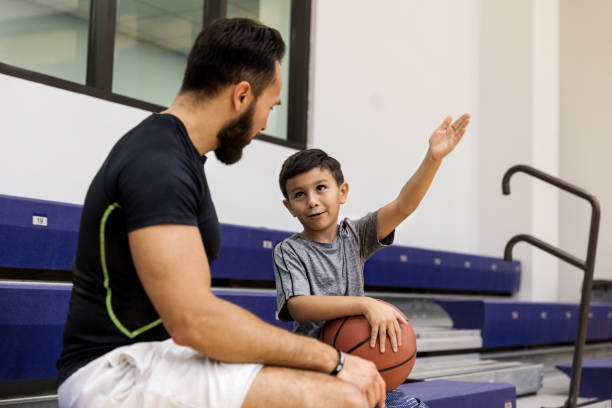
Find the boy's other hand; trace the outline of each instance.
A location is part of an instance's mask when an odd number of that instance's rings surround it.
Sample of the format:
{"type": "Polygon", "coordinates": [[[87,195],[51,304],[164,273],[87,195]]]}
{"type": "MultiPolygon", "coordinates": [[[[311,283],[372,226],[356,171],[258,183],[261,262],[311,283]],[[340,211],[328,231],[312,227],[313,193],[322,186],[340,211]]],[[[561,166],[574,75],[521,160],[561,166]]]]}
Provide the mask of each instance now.
{"type": "Polygon", "coordinates": [[[471,118],[469,114],[464,114],[452,124],[452,116],[447,116],[439,127],[433,133],[429,140],[429,153],[434,160],[441,160],[453,150],[465,133],[467,125],[468,125],[471,118]]]}
{"type": "Polygon", "coordinates": [[[343,369],[338,373],[338,378],[355,385],[363,394],[367,398],[370,408],[378,403],[380,408],[384,408],[386,392],[385,394],[386,386],[385,382],[379,373],[375,365],[370,361],[349,354],[345,354],[345,363],[343,369]]]}
{"type": "Polygon", "coordinates": [[[397,353],[398,347],[402,345],[400,322],[407,323],[407,321],[403,315],[390,305],[372,298],[366,297],[364,299],[363,315],[370,325],[371,329],[370,347],[375,347],[377,337],[379,340],[381,353],[384,353],[386,348],[386,339],[388,335],[390,341],[392,350],[397,353]]]}

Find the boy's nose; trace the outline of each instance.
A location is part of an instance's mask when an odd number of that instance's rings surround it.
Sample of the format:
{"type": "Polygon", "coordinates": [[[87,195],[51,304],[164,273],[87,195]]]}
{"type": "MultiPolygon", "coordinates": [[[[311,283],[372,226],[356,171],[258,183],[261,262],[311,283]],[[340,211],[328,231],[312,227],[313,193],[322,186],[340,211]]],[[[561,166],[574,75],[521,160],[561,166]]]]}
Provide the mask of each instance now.
{"type": "Polygon", "coordinates": [[[318,203],[316,199],[313,198],[315,197],[310,196],[308,199],[308,204],[309,208],[310,208],[314,207],[318,205],[318,203]]]}

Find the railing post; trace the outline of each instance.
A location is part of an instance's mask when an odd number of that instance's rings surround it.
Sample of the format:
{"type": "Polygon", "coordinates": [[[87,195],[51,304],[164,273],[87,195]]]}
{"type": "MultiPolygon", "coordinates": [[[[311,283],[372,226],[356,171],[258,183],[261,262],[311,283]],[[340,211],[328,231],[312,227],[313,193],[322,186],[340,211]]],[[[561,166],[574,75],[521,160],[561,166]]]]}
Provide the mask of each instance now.
{"type": "Polygon", "coordinates": [[[514,173],[521,171],[589,201],[592,209],[588,246],[586,261],[581,260],[566,252],[534,237],[524,234],[513,237],[506,245],[504,258],[508,261],[512,261],[512,248],[520,241],[525,241],[579,268],[584,271],[577,333],[573,357],[570,385],[567,399],[564,405],[565,408],[575,408],[579,394],[582,364],[587,331],[589,308],[591,296],[600,219],[600,206],[596,197],[582,189],[555,177],[529,166],[523,165],[518,165],[509,169],[504,175],[502,182],[502,191],[504,195],[510,195],[510,179],[514,173]]]}

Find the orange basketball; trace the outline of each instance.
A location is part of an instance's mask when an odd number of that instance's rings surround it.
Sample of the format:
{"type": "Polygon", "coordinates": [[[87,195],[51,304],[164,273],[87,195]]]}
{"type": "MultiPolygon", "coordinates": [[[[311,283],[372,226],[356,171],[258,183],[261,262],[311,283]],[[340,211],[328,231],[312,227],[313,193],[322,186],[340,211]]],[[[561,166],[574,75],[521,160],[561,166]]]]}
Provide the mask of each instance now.
{"type": "Polygon", "coordinates": [[[369,346],[371,329],[369,324],[364,316],[359,315],[340,318],[327,321],[321,332],[321,340],[326,343],[346,353],[364,358],[373,362],[386,383],[386,392],[391,391],[403,383],[413,368],[416,358],[416,340],[413,328],[409,323],[400,323],[402,338],[402,345],[398,347],[398,351],[394,353],[390,345],[390,338],[385,339],[387,345],[385,353],[381,353],[378,338],[374,349],[369,346]]]}

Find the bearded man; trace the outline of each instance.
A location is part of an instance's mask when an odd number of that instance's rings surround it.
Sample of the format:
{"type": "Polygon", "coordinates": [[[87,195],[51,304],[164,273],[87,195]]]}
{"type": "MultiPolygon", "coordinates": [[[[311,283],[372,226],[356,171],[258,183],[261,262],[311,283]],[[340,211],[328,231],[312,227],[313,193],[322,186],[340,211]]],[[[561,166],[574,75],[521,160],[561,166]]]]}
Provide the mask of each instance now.
{"type": "Polygon", "coordinates": [[[217,159],[229,165],[241,159],[243,149],[258,132],[265,129],[269,112],[278,103],[282,84],[280,62],[286,48],[278,31],[247,19],[221,19],[208,26],[199,35],[189,55],[182,87],[172,105],[164,112],[151,115],[118,140],[91,183],[84,204],[74,267],[74,282],[59,365],[59,407],[319,407],[323,406],[360,407],[384,405],[384,383],[372,363],[340,353],[315,339],[299,336],[266,323],[247,311],[212,294],[209,264],[216,258],[219,248],[219,223],[204,172],[205,154],[214,150],[217,159]]]}

